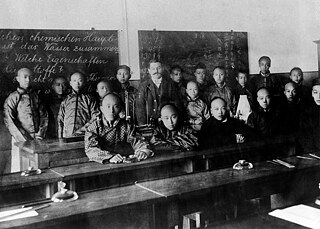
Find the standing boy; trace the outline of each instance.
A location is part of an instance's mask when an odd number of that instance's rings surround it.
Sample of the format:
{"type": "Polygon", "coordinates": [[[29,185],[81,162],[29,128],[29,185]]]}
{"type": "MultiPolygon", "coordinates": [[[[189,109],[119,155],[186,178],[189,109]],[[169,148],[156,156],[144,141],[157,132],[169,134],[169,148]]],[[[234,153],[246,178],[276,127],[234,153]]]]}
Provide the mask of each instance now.
{"type": "Polygon", "coordinates": [[[131,122],[135,123],[135,102],[137,90],[135,87],[131,86],[129,81],[131,77],[131,68],[126,65],[120,65],[118,68],[116,77],[117,79],[116,84],[117,82],[118,87],[116,87],[116,91],[120,96],[120,97],[125,104],[124,111],[126,121],[127,120],[131,122]]]}
{"type": "Polygon", "coordinates": [[[266,56],[262,56],[261,58],[260,56],[259,63],[260,73],[252,78],[250,81],[250,85],[251,91],[253,95],[256,95],[258,89],[262,87],[264,87],[268,89],[273,96],[278,96],[282,95],[283,90],[281,81],[280,80],[276,75],[270,73],[269,69],[270,69],[271,65],[271,61],[270,57],[266,56]]]}
{"type": "Polygon", "coordinates": [[[206,99],[206,95],[205,94],[208,88],[210,87],[211,83],[208,81],[207,76],[207,71],[206,66],[204,63],[200,62],[195,66],[195,69],[194,73],[195,79],[198,84],[199,92],[199,97],[204,100],[206,99]]]}
{"type": "Polygon", "coordinates": [[[12,136],[11,167],[12,172],[20,170],[20,166],[19,149],[15,146],[14,142],[25,141],[35,139],[44,139],[47,128],[48,122],[48,114],[45,109],[39,98],[38,94],[29,87],[32,81],[32,76],[33,74],[31,70],[27,68],[22,68],[17,71],[16,81],[20,84],[16,91],[11,93],[5,101],[4,104],[4,120],[5,124],[9,131],[12,136]]]}
{"type": "Polygon", "coordinates": [[[97,104],[93,97],[89,95],[84,93],[83,90],[86,80],[86,78],[84,74],[80,72],[76,72],[70,75],[69,81],[72,91],[65,99],[61,104],[58,116],[58,138],[66,138],[76,136],[84,135],[86,128],[88,124],[91,119],[98,116],[99,112],[97,104]]]}
{"type": "Polygon", "coordinates": [[[208,94],[207,99],[208,102],[212,101],[213,97],[218,97],[223,98],[226,102],[228,111],[234,114],[235,112],[235,105],[236,103],[234,95],[232,91],[226,84],[226,73],[225,68],[221,66],[218,66],[214,68],[213,73],[213,77],[215,84],[209,87],[207,93],[208,94]]]}
{"type": "Polygon", "coordinates": [[[210,116],[208,108],[206,104],[198,95],[199,91],[198,88],[198,84],[194,81],[189,81],[187,84],[185,103],[186,110],[187,116],[187,121],[192,128],[192,129],[199,132],[204,121],[210,118],[210,116]]]}
{"type": "Polygon", "coordinates": [[[52,84],[52,88],[50,93],[45,95],[44,102],[45,100],[44,106],[45,104],[48,114],[48,119],[49,119],[47,132],[46,137],[49,138],[58,138],[58,124],[57,122],[59,109],[62,102],[65,98],[67,94],[67,81],[64,77],[60,76],[53,78],[52,84]]]}

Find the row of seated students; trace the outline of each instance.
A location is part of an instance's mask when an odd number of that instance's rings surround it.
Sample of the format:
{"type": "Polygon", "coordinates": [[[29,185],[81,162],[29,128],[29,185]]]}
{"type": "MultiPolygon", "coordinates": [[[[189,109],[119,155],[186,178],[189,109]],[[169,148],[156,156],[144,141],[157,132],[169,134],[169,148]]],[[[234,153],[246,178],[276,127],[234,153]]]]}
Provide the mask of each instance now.
{"type": "Polygon", "coordinates": [[[161,63],[155,60],[150,61],[148,70],[151,77],[140,83],[138,90],[130,85],[131,69],[126,65],[119,66],[115,80],[103,80],[97,83],[97,100],[94,96],[82,92],[86,82],[85,74],[78,72],[71,74],[68,80],[73,92],[67,94],[67,80],[61,76],[53,79],[52,94],[40,95],[31,89],[32,71],[26,68],[20,69],[17,73],[16,79],[19,84],[17,90],[9,95],[4,104],[5,123],[11,134],[13,142],[47,138],[62,138],[76,136],[85,134],[85,144],[86,152],[90,160],[102,162],[120,162],[124,159],[117,151],[116,145],[121,142],[126,142],[131,145],[137,158],[141,160],[153,155],[152,146],[170,145],[172,149],[189,150],[197,148],[210,148],[226,144],[241,143],[257,138],[264,138],[280,134],[296,133],[302,137],[308,136],[307,146],[313,147],[313,136],[319,135],[317,130],[310,135],[310,130],[319,126],[320,80],[316,79],[313,83],[312,92],[302,85],[303,74],[300,68],[293,68],[290,73],[290,81],[283,87],[281,82],[277,77],[269,72],[271,61],[269,57],[264,56],[259,59],[260,74],[252,78],[247,85],[248,75],[240,70],[236,78],[239,84],[236,88],[232,89],[227,86],[225,80],[226,71],[223,67],[216,67],[213,71],[213,78],[214,84],[210,84],[206,76],[206,66],[200,62],[196,67],[194,73],[195,79],[186,83],[182,83],[182,70],[179,66],[175,66],[171,69],[170,78],[163,77],[163,69],[161,63]],[[241,95],[246,95],[253,111],[246,116],[241,118],[241,114],[235,111],[241,95]],[[136,132],[134,126],[141,126],[151,123],[154,129],[152,139],[148,141],[136,132]]]}

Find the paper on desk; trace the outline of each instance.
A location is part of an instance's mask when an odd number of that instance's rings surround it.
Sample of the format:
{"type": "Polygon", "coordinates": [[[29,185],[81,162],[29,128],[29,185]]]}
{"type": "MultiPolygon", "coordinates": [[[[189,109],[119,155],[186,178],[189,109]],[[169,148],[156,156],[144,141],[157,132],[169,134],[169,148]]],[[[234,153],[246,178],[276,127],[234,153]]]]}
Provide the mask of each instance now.
{"type": "Polygon", "coordinates": [[[31,217],[33,216],[37,216],[38,214],[35,210],[31,210],[32,208],[33,207],[28,207],[28,208],[24,208],[11,210],[0,212],[0,222],[12,220],[23,218],[31,217]],[[25,210],[29,208],[30,210],[25,210]],[[17,214],[20,212],[21,212],[21,214],[17,214]],[[13,216],[10,216],[11,215],[13,216]],[[9,217],[6,217],[7,216],[9,217]]]}
{"type": "Polygon", "coordinates": [[[301,205],[292,206],[285,209],[280,210],[280,209],[275,210],[269,213],[269,215],[283,219],[303,226],[316,229],[320,229],[320,209],[315,208],[301,204],[301,205]]]}

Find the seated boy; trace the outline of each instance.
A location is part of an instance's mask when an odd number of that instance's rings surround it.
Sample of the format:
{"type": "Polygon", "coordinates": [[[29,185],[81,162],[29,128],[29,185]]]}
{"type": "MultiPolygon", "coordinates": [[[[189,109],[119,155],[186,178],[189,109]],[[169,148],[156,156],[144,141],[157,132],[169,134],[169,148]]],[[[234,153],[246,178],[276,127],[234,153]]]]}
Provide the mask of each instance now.
{"type": "Polygon", "coordinates": [[[238,120],[234,118],[229,117],[229,113],[227,107],[227,102],[222,98],[218,97],[214,97],[211,102],[211,117],[203,123],[202,127],[199,134],[199,144],[201,148],[206,149],[225,145],[238,143],[242,143],[249,137],[247,127],[238,120]]]}
{"type": "Polygon", "coordinates": [[[207,90],[211,84],[206,77],[207,73],[206,65],[201,62],[200,62],[196,65],[194,73],[195,79],[198,84],[199,93],[199,97],[204,100],[206,99],[205,96],[206,96],[205,94],[207,90]]]}
{"type": "Polygon", "coordinates": [[[111,93],[104,97],[100,108],[102,113],[102,119],[98,119],[91,123],[87,129],[85,135],[85,151],[90,161],[95,161],[101,163],[119,163],[124,162],[124,156],[129,156],[132,150],[132,154],[136,157],[137,160],[143,160],[153,155],[153,153],[149,148],[149,144],[137,136],[134,135],[133,126],[128,123],[125,119],[120,119],[119,114],[122,109],[122,101],[118,95],[111,93]],[[124,148],[130,143],[130,150],[124,148]],[[123,154],[119,153],[120,150],[123,154]]]}
{"type": "Polygon", "coordinates": [[[58,76],[53,79],[52,84],[52,88],[50,93],[44,95],[44,104],[47,110],[49,119],[47,131],[46,136],[46,138],[58,138],[58,125],[57,121],[59,109],[62,102],[66,97],[67,93],[67,81],[64,77],[60,76],[58,76]]]}
{"type": "Polygon", "coordinates": [[[76,72],[70,75],[70,84],[72,91],[65,99],[61,104],[60,109],[58,115],[58,138],[65,138],[84,135],[87,126],[92,118],[97,117],[100,113],[96,102],[92,96],[84,93],[83,89],[86,81],[86,78],[84,74],[80,72],[76,72]]]}
{"type": "Polygon", "coordinates": [[[129,81],[131,77],[131,69],[126,65],[120,65],[118,68],[116,77],[117,79],[116,83],[117,87],[115,88],[115,92],[117,92],[124,103],[125,103],[124,112],[122,116],[127,120],[132,122],[135,123],[135,116],[134,111],[135,113],[135,107],[134,107],[137,90],[135,87],[131,86],[129,81]]]}
{"type": "Polygon", "coordinates": [[[203,100],[199,98],[198,93],[199,92],[198,88],[198,84],[194,81],[189,81],[187,84],[186,94],[187,94],[185,102],[186,111],[187,115],[187,120],[191,127],[196,131],[200,131],[202,125],[204,121],[210,118],[210,116],[208,108],[206,104],[203,100]]]}
{"type": "Polygon", "coordinates": [[[215,84],[209,87],[207,93],[207,102],[211,102],[214,97],[218,97],[223,98],[226,102],[228,111],[234,114],[235,112],[236,106],[235,108],[236,103],[234,95],[231,89],[227,86],[225,81],[226,79],[226,75],[225,68],[220,66],[218,66],[214,68],[213,73],[213,77],[215,84]]]}
{"type": "Polygon", "coordinates": [[[275,96],[279,96],[282,94],[283,90],[282,83],[280,79],[275,75],[270,73],[269,69],[270,69],[271,65],[271,61],[270,57],[266,56],[262,56],[259,60],[259,63],[260,73],[252,78],[250,81],[250,86],[252,94],[257,95],[255,94],[259,88],[263,87],[267,88],[270,92],[272,94],[275,96]]]}
{"type": "Polygon", "coordinates": [[[33,90],[30,87],[32,80],[32,76],[33,74],[31,70],[27,68],[22,68],[17,71],[16,79],[19,85],[16,91],[12,92],[7,98],[4,103],[4,122],[10,133],[12,137],[11,164],[11,172],[19,171],[20,167],[19,148],[13,143],[21,141],[25,141],[35,139],[43,139],[46,133],[48,122],[48,114],[42,103],[39,98],[38,94],[33,90]]]}
{"type": "Polygon", "coordinates": [[[249,116],[247,120],[247,125],[252,128],[261,136],[270,136],[268,137],[274,136],[274,135],[279,133],[279,124],[280,126],[279,119],[280,121],[279,113],[278,109],[277,109],[273,106],[271,106],[272,98],[270,93],[268,89],[264,87],[261,87],[257,92],[257,101],[259,105],[257,109],[252,112],[249,116]]]}
{"type": "Polygon", "coordinates": [[[161,118],[162,124],[155,128],[153,137],[149,142],[154,145],[155,149],[159,149],[163,148],[167,150],[191,150],[195,148],[198,144],[197,142],[197,138],[193,135],[193,131],[186,126],[183,126],[179,115],[178,109],[175,105],[171,104],[167,104],[161,107],[161,118]]]}
{"type": "Polygon", "coordinates": [[[303,85],[303,73],[300,67],[295,67],[291,69],[290,74],[290,80],[298,85],[297,92],[300,98],[308,104],[310,104],[314,101],[312,101],[311,91],[307,86],[303,85]]]}

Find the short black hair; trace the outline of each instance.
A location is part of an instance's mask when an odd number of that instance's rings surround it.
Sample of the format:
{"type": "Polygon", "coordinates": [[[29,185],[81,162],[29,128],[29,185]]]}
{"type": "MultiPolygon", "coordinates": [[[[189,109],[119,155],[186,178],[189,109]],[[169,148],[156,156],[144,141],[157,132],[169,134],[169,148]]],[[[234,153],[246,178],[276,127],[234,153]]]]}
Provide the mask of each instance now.
{"type": "Polygon", "coordinates": [[[118,65],[117,71],[121,69],[127,70],[129,73],[130,74],[131,74],[131,70],[129,66],[125,65],[120,65],[119,67],[118,65]]]}
{"type": "Polygon", "coordinates": [[[149,61],[148,68],[150,68],[150,65],[153,63],[160,63],[161,64],[160,60],[156,59],[152,59],[149,61]]]}
{"type": "Polygon", "coordinates": [[[295,67],[291,69],[290,74],[291,75],[293,71],[299,71],[301,75],[302,79],[303,77],[303,73],[302,69],[298,67],[295,67]]]}
{"type": "Polygon", "coordinates": [[[312,80],[312,87],[315,86],[320,85],[320,77],[318,77],[312,80]]]}
{"type": "Polygon", "coordinates": [[[170,74],[172,74],[174,70],[180,70],[180,72],[183,72],[183,69],[178,65],[173,65],[170,69],[170,74]]]}
{"type": "Polygon", "coordinates": [[[199,62],[195,67],[194,72],[198,69],[205,69],[206,70],[207,69],[205,64],[201,62],[199,62]]]}
{"type": "Polygon", "coordinates": [[[226,72],[226,68],[223,66],[219,65],[214,67],[212,72],[213,72],[217,69],[220,69],[224,71],[225,72],[226,72]]]}

